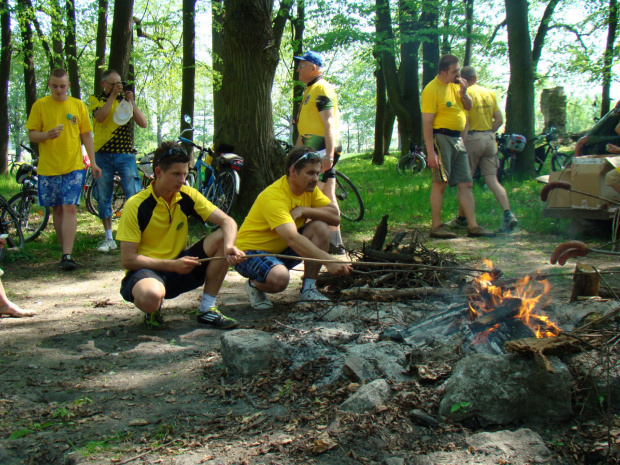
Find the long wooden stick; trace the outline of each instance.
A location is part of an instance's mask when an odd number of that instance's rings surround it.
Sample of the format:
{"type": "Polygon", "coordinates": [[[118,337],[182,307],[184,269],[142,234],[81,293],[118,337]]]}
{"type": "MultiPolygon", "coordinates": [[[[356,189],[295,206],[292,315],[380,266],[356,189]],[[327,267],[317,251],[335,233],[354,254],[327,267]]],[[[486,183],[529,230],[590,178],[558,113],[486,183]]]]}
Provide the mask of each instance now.
{"type": "MultiPolygon", "coordinates": [[[[269,253],[263,253],[261,254],[249,254],[245,257],[271,257],[321,263],[328,263],[351,264],[366,266],[377,266],[414,267],[418,268],[439,269],[447,269],[444,267],[413,263],[385,262],[368,262],[348,260],[331,259],[320,259],[287,255],[283,254],[269,253]]],[[[481,272],[488,272],[493,271],[488,269],[482,269],[459,267],[454,267],[450,270],[461,270],[481,272]]],[[[213,257],[209,257],[197,260],[201,263],[216,260],[225,260],[229,257],[223,256],[217,256],[213,257]]]]}

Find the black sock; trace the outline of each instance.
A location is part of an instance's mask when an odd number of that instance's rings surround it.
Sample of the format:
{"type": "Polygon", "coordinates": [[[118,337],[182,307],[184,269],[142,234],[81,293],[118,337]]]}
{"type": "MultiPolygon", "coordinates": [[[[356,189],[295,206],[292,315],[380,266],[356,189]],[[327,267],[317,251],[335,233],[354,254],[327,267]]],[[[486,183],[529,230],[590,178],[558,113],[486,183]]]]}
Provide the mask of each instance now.
{"type": "Polygon", "coordinates": [[[511,215],[511,211],[510,209],[508,210],[504,210],[504,218],[506,218],[510,216],[511,215]]]}
{"type": "Polygon", "coordinates": [[[466,217],[462,216],[457,216],[457,221],[461,222],[462,223],[466,222],[467,221],[466,217]]]}

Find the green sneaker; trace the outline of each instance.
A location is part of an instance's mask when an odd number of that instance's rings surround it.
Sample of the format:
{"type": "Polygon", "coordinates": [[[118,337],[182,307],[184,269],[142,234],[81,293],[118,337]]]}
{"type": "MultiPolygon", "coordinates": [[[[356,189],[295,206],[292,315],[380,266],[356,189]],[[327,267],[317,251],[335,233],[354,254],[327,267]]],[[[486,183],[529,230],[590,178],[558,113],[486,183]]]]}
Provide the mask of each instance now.
{"type": "Polygon", "coordinates": [[[161,313],[160,309],[155,312],[145,315],[145,323],[148,329],[165,329],[166,327],[164,320],[161,313]]]}
{"type": "Polygon", "coordinates": [[[225,316],[214,306],[207,311],[199,314],[197,318],[198,323],[203,324],[210,325],[220,329],[230,329],[234,328],[238,326],[238,322],[234,319],[225,316]]]}

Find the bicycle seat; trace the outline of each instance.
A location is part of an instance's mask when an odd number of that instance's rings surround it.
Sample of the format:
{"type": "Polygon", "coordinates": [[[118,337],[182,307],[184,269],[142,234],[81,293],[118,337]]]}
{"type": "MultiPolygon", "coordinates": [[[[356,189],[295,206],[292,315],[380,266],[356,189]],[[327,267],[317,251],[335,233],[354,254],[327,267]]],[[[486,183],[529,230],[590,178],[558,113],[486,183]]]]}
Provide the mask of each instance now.
{"type": "Polygon", "coordinates": [[[35,168],[29,164],[25,163],[21,164],[16,172],[16,179],[17,183],[21,184],[34,173],[36,173],[36,168],[35,168]]]}
{"type": "Polygon", "coordinates": [[[223,153],[213,159],[212,165],[217,169],[225,168],[230,166],[234,169],[239,170],[243,165],[244,159],[240,156],[233,153],[223,153]]]}

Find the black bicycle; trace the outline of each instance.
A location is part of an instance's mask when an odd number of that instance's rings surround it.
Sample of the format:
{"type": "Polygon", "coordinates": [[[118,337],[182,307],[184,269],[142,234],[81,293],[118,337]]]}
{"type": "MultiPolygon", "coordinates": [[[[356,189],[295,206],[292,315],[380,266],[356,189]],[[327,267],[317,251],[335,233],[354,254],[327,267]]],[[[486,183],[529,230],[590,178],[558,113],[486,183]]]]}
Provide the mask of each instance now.
{"type": "Polygon", "coordinates": [[[550,126],[549,131],[538,136],[535,140],[536,143],[544,139],[544,143],[535,149],[535,155],[536,173],[539,174],[545,162],[551,153],[551,171],[561,171],[568,165],[572,158],[572,154],[565,153],[558,150],[558,146],[556,133],[556,129],[554,126],[550,126]]]}
{"type": "Polygon", "coordinates": [[[19,250],[24,246],[25,242],[22,231],[20,218],[14,210],[9,204],[5,197],[0,194],[0,236],[6,240],[4,247],[0,248],[0,263],[4,258],[6,250],[19,250]]]}
{"type": "Polygon", "coordinates": [[[397,165],[397,172],[401,175],[414,175],[422,172],[427,167],[427,158],[425,153],[423,147],[416,146],[416,144],[412,142],[409,148],[409,152],[400,158],[397,165]]]}
{"type": "Polygon", "coordinates": [[[18,168],[16,174],[16,181],[22,186],[22,190],[8,200],[8,203],[19,217],[24,238],[26,242],[32,241],[38,237],[47,226],[51,212],[51,208],[38,205],[37,176],[37,167],[38,161],[33,150],[31,148],[21,144],[22,148],[31,154],[32,160],[32,164],[23,163],[18,168]]]}

